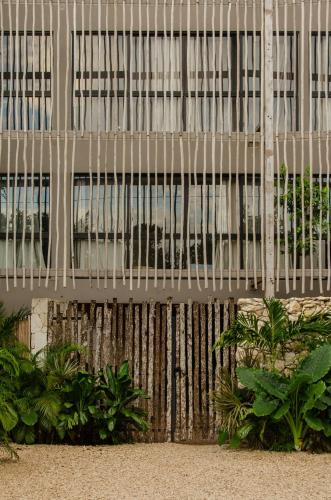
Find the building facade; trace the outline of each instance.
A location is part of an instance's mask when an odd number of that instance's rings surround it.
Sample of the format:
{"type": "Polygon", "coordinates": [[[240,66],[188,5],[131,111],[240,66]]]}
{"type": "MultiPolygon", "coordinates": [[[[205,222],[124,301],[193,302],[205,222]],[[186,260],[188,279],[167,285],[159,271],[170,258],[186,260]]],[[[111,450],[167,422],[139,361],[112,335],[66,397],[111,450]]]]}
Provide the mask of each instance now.
{"type": "Polygon", "coordinates": [[[194,300],[204,302],[209,295],[217,298],[274,295],[320,295],[331,290],[330,198],[331,64],[331,9],[330,0],[110,0],[0,0],[0,268],[1,298],[9,308],[30,304],[34,296],[85,302],[116,298],[120,301],[155,299],[165,303],[169,295],[176,301],[194,300]]]}

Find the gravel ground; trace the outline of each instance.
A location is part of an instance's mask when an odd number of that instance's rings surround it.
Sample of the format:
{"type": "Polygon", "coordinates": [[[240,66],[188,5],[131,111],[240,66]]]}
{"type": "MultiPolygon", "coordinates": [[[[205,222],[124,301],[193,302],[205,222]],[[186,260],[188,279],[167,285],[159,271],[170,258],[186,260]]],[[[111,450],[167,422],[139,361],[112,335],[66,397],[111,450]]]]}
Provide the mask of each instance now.
{"type": "Polygon", "coordinates": [[[6,461],[0,465],[0,500],[14,499],[21,500],[60,500],[143,499],[249,499],[301,499],[331,499],[331,456],[300,453],[287,454],[253,451],[236,451],[220,449],[217,445],[147,444],[94,447],[44,446],[46,445],[19,446],[20,461],[16,463],[6,461]]]}

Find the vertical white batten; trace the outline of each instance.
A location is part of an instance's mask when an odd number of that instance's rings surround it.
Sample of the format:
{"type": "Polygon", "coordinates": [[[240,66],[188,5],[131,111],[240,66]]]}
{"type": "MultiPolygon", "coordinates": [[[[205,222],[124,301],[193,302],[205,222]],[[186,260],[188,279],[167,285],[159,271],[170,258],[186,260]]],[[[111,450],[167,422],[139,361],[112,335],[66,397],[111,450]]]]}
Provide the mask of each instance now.
{"type": "Polygon", "coordinates": [[[273,0],[265,0],[264,9],[264,28],[263,32],[264,44],[262,40],[262,45],[264,45],[264,67],[265,71],[264,76],[264,93],[265,91],[264,100],[265,154],[265,219],[266,225],[265,229],[266,235],[266,284],[265,293],[266,297],[274,297],[274,198],[274,164],[273,141],[273,57],[273,0]]]}
{"type": "Polygon", "coordinates": [[[27,212],[27,177],[28,173],[27,156],[27,136],[28,132],[27,116],[28,110],[26,100],[26,77],[28,60],[27,55],[27,32],[28,10],[28,5],[27,0],[25,0],[24,9],[24,26],[23,35],[24,39],[23,48],[24,52],[23,63],[23,84],[22,88],[23,100],[23,134],[24,138],[23,153],[24,175],[23,190],[23,217],[22,240],[22,287],[25,288],[26,272],[26,254],[25,250],[26,242],[26,234],[27,212]]]}
{"type": "Polygon", "coordinates": [[[53,156],[52,141],[53,115],[53,107],[54,85],[54,63],[53,58],[54,54],[53,35],[53,5],[52,0],[49,0],[49,4],[50,42],[50,60],[51,82],[51,99],[50,108],[48,141],[49,153],[49,173],[50,171],[49,180],[49,236],[48,240],[47,261],[46,269],[45,288],[48,288],[49,279],[51,263],[52,236],[53,224],[52,220],[53,216],[53,197],[52,193],[53,185],[53,156]]]}

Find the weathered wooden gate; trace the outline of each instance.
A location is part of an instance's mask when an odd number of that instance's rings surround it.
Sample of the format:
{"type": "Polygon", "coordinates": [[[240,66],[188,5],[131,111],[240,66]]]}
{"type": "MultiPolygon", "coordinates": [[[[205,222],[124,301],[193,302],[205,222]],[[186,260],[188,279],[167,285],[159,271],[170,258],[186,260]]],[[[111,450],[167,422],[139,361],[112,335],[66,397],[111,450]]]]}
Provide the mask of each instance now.
{"type": "Polygon", "coordinates": [[[152,441],[207,441],[216,439],[216,421],[215,414],[209,400],[209,395],[215,386],[218,371],[223,366],[233,373],[235,366],[235,353],[228,349],[223,351],[213,352],[212,347],[219,332],[226,327],[235,315],[235,305],[232,299],[223,302],[210,298],[207,303],[199,303],[191,302],[176,304],[169,298],[166,304],[152,301],[136,304],[131,301],[126,304],[113,302],[81,304],[74,302],[63,304],[50,302],[48,310],[48,342],[65,340],[77,342],[88,347],[88,354],[81,362],[96,370],[108,363],[118,367],[125,358],[129,360],[135,384],[143,388],[149,394],[149,399],[141,402],[147,411],[151,425],[149,433],[141,439],[152,441]]]}

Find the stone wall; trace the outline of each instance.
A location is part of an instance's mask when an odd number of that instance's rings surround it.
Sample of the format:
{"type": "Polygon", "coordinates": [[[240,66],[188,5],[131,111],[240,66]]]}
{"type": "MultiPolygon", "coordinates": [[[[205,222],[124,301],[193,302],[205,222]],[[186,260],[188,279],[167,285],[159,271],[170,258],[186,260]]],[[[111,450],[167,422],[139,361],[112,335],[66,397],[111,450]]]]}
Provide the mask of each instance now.
{"type": "MultiPolygon", "coordinates": [[[[280,299],[288,312],[290,320],[297,320],[301,313],[306,317],[308,317],[318,313],[331,313],[331,297],[307,297],[303,298],[298,298],[280,299]]],[[[277,361],[276,368],[285,373],[289,373],[289,371],[296,367],[298,363],[307,353],[303,351],[301,347],[294,342],[293,342],[291,351],[284,353],[283,357],[277,361]]],[[[266,319],[266,312],[263,300],[258,298],[259,299],[240,299],[238,302],[238,312],[249,314],[255,314],[262,320],[266,319]]],[[[237,361],[240,362],[244,351],[238,348],[237,353],[237,361]]]]}
{"type": "MultiPolygon", "coordinates": [[[[308,317],[314,314],[321,313],[331,312],[331,297],[305,297],[303,298],[298,298],[280,299],[288,312],[291,320],[297,319],[301,313],[305,316],[308,317]]],[[[238,310],[244,313],[255,313],[258,317],[265,318],[265,310],[263,300],[259,298],[246,299],[238,299],[238,310]]]]}

